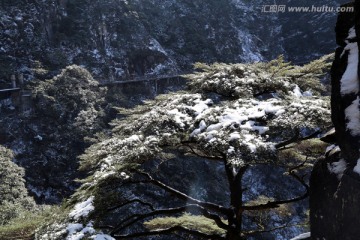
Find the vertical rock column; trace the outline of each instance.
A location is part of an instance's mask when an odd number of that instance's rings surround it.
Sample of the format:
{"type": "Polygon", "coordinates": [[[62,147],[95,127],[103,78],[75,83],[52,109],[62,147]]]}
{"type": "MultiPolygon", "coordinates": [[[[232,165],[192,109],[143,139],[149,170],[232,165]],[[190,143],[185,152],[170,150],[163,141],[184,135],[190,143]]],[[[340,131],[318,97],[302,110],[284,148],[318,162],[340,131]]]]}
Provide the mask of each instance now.
{"type": "Polygon", "coordinates": [[[344,5],[345,6],[355,6],[355,12],[339,14],[338,20],[336,26],[336,35],[338,47],[336,51],[335,59],[331,70],[332,86],[331,106],[332,110],[332,120],[336,130],[337,143],[327,149],[326,155],[315,164],[310,181],[310,208],[311,238],[322,240],[355,240],[360,239],[360,134],[360,115],[359,102],[360,98],[359,87],[359,57],[358,36],[360,36],[360,0],[344,5]]]}

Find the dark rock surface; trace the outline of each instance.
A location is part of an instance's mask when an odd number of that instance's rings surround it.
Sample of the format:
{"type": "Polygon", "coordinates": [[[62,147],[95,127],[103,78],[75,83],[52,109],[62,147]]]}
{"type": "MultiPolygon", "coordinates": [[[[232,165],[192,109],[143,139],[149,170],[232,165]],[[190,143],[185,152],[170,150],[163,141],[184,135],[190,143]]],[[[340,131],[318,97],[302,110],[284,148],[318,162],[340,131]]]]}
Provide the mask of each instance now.
{"type": "MultiPolygon", "coordinates": [[[[332,12],[322,13],[261,13],[262,6],[273,2],[265,0],[259,1],[254,4],[244,0],[229,0],[221,1],[213,0],[204,2],[199,0],[190,2],[182,0],[161,1],[157,0],[135,1],[115,1],[63,0],[53,1],[37,0],[35,1],[1,1],[0,8],[0,69],[0,81],[6,81],[12,72],[22,72],[27,80],[34,77],[33,69],[36,61],[40,61],[44,66],[55,72],[69,64],[84,65],[97,79],[120,79],[138,75],[150,74],[162,74],[189,69],[194,62],[247,62],[272,59],[283,53],[292,62],[305,62],[331,52],[335,45],[332,28],[337,14],[332,12]],[[293,47],[301,45],[307,43],[306,47],[293,47]]],[[[277,3],[289,6],[313,6],[313,0],[285,0],[277,3]]],[[[346,0],[326,0],[321,3],[333,7],[337,6],[346,0]]]]}
{"type": "Polygon", "coordinates": [[[358,227],[360,222],[359,217],[360,182],[360,178],[351,173],[345,173],[339,182],[337,177],[329,172],[326,161],[322,160],[315,165],[311,180],[310,204],[311,222],[311,233],[312,239],[338,239],[351,240],[360,239],[360,232],[358,227]]]}
{"type": "Polygon", "coordinates": [[[358,97],[354,94],[349,94],[342,96],[340,92],[341,84],[341,78],[345,71],[347,66],[348,56],[349,52],[343,50],[346,45],[345,40],[348,35],[349,29],[355,25],[354,14],[348,13],[339,15],[338,21],[336,27],[337,42],[340,46],[336,51],[335,61],[334,61],[331,72],[332,86],[331,109],[332,107],[332,120],[336,130],[337,139],[339,139],[338,143],[340,147],[347,156],[344,157],[347,159],[352,159],[352,161],[357,161],[359,153],[358,148],[358,142],[346,129],[345,113],[345,109],[358,97]]]}
{"type": "MultiPolygon", "coordinates": [[[[348,37],[350,28],[355,26],[356,35],[359,36],[358,28],[360,19],[359,12],[359,7],[360,1],[355,1],[355,14],[340,14],[336,26],[337,43],[340,47],[336,51],[336,57],[331,71],[332,83],[332,97],[331,101],[332,113],[332,120],[336,130],[336,136],[338,148],[335,147],[327,152],[325,158],[319,160],[314,167],[311,178],[310,207],[311,235],[312,239],[338,239],[351,240],[360,239],[360,230],[358,227],[360,223],[360,210],[359,206],[360,192],[360,176],[354,169],[359,158],[359,135],[351,131],[349,125],[349,115],[347,115],[348,108],[360,95],[356,92],[352,92],[345,94],[341,92],[343,82],[342,77],[349,63],[348,57],[350,53],[346,50],[346,46],[351,39],[347,39],[348,37]]],[[[358,122],[360,120],[355,117],[354,121],[358,122]]],[[[355,115],[358,109],[353,109],[355,115]]]]}

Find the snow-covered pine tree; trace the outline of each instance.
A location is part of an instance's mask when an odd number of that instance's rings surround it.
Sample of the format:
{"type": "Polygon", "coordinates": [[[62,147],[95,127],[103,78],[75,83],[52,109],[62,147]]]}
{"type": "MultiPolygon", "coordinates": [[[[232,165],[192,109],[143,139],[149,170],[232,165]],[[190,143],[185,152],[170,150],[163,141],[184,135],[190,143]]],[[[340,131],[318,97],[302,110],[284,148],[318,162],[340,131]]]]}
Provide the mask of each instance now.
{"type": "MultiPolygon", "coordinates": [[[[64,226],[72,226],[81,222],[83,228],[89,224],[93,227],[100,228],[112,237],[119,239],[134,239],[154,235],[167,235],[177,234],[188,239],[225,239],[234,240],[286,227],[244,223],[244,218],[256,220],[256,216],[249,213],[269,210],[305,199],[308,195],[307,181],[303,174],[303,168],[309,166],[324,148],[324,144],[314,139],[330,124],[329,98],[321,94],[321,88],[319,69],[315,69],[312,75],[309,70],[314,63],[300,67],[284,63],[283,58],[268,63],[196,65],[201,71],[187,76],[190,81],[188,91],[166,94],[133,109],[122,109],[121,113],[126,116],[113,122],[113,136],[91,146],[81,157],[81,168],[91,173],[69,203],[69,216],[65,223],[63,219],[50,230],[56,235],[71,236],[83,231],[80,227],[75,231],[63,231],[64,226]],[[273,169],[281,165],[287,175],[298,182],[298,189],[283,199],[278,196],[253,196],[252,201],[245,197],[252,186],[246,186],[244,176],[257,165],[266,165],[273,169]],[[196,175],[206,170],[197,168],[196,161],[207,162],[205,169],[212,163],[216,163],[223,171],[206,172],[209,182],[214,175],[221,174],[220,178],[225,182],[223,192],[225,199],[222,203],[208,196],[210,189],[203,189],[204,193],[191,193],[191,189],[187,188],[188,178],[182,173],[188,171],[196,175]],[[163,165],[175,167],[171,172],[162,172],[163,165]],[[184,166],[191,169],[181,169],[178,161],[190,163],[184,166]],[[305,79],[314,79],[317,83],[307,84],[305,79]]],[[[324,68],[330,67],[325,58],[319,61],[324,68]]]]}
{"type": "Polygon", "coordinates": [[[35,204],[34,200],[28,196],[27,190],[25,186],[24,173],[24,169],[20,167],[16,164],[12,162],[14,157],[12,151],[0,145],[0,225],[3,225],[9,222],[12,218],[18,217],[26,211],[34,208],[35,204]]]}

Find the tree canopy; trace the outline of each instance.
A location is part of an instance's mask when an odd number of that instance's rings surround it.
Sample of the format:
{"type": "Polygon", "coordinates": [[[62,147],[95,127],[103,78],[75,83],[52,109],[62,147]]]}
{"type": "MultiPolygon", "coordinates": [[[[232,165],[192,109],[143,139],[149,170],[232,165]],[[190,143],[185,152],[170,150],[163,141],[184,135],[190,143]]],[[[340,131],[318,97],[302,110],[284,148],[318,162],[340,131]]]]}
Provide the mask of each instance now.
{"type": "Polygon", "coordinates": [[[99,130],[99,124],[101,124],[101,118],[103,115],[102,105],[104,102],[104,97],[105,89],[99,87],[99,83],[95,80],[93,78],[89,72],[83,68],[75,65],[73,65],[66,68],[57,76],[49,80],[39,83],[34,90],[34,97],[36,101],[36,106],[42,114],[57,121],[62,125],[67,126],[83,135],[95,132],[99,130]]]}
{"type": "MultiPolygon", "coordinates": [[[[189,80],[189,90],[159,96],[155,99],[133,109],[119,109],[124,117],[113,122],[113,133],[111,137],[91,146],[81,157],[81,168],[91,173],[71,200],[70,206],[83,206],[84,212],[78,218],[70,214],[67,220],[68,224],[78,224],[80,220],[86,226],[92,219],[96,220],[95,227],[101,227],[113,237],[123,239],[182,232],[190,236],[207,239],[241,239],[256,232],[271,231],[267,229],[243,229],[243,213],[274,208],[306,198],[308,188],[305,178],[297,173],[306,165],[309,157],[319,153],[313,149],[325,147],[320,143],[308,140],[316,137],[330,125],[330,116],[329,97],[323,95],[325,91],[320,81],[329,65],[327,57],[303,66],[293,66],[280,58],[267,63],[241,64],[196,64],[198,72],[187,76],[189,80]],[[178,189],[164,179],[154,175],[153,169],[159,167],[159,163],[167,163],[178,157],[181,151],[183,161],[194,161],[191,156],[201,158],[211,162],[219,162],[224,170],[224,178],[227,182],[229,197],[228,202],[221,204],[215,203],[210,199],[198,198],[178,189]],[[247,186],[243,186],[244,175],[250,168],[258,165],[276,164],[286,166],[287,174],[297,180],[304,193],[284,199],[269,198],[265,203],[245,201],[243,195],[247,186]],[[175,203],[163,206],[158,202],[152,202],[147,195],[156,194],[161,195],[175,203]],[[119,212],[134,208],[139,205],[141,210],[119,216],[119,212]],[[126,187],[127,185],[151,185],[147,189],[126,187]],[[139,231],[130,230],[132,225],[140,224],[139,231]],[[112,218],[111,225],[107,224],[107,218],[112,218]],[[165,222],[162,217],[169,217],[165,222]]],[[[76,231],[63,233],[70,235],[82,231],[81,227],[76,231]]],[[[61,231],[61,227],[54,231],[61,231]]]]}
{"type": "Polygon", "coordinates": [[[12,219],[19,216],[25,210],[29,210],[34,208],[35,204],[34,200],[28,196],[27,190],[25,186],[24,173],[24,169],[12,162],[14,157],[12,151],[0,145],[0,225],[3,225],[7,223],[12,219]]]}

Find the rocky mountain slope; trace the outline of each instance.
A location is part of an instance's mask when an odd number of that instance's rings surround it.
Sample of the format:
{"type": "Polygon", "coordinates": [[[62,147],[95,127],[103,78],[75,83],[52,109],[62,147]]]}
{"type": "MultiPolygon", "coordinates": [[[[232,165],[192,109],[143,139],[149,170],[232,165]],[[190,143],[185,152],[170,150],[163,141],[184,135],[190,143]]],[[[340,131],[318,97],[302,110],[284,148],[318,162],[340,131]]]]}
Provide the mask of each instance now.
{"type": "MultiPolygon", "coordinates": [[[[253,3],[243,0],[230,0],[192,1],[174,0],[166,1],[150,0],[134,1],[118,0],[96,1],[78,0],[39,1],[2,1],[0,6],[1,16],[0,22],[1,80],[5,81],[12,72],[22,72],[27,80],[33,78],[35,61],[39,61],[50,70],[56,71],[70,64],[84,65],[97,79],[118,79],[147,74],[161,74],[187,70],[195,62],[233,62],[270,60],[283,53],[288,59],[297,62],[304,62],[331,52],[334,48],[333,28],[337,13],[261,13],[264,4],[274,4],[270,1],[260,1],[253,3]]],[[[288,1],[277,2],[289,6],[313,6],[313,1],[288,1]]],[[[328,0],[321,3],[330,6],[336,6],[343,1],[328,0]]]]}

